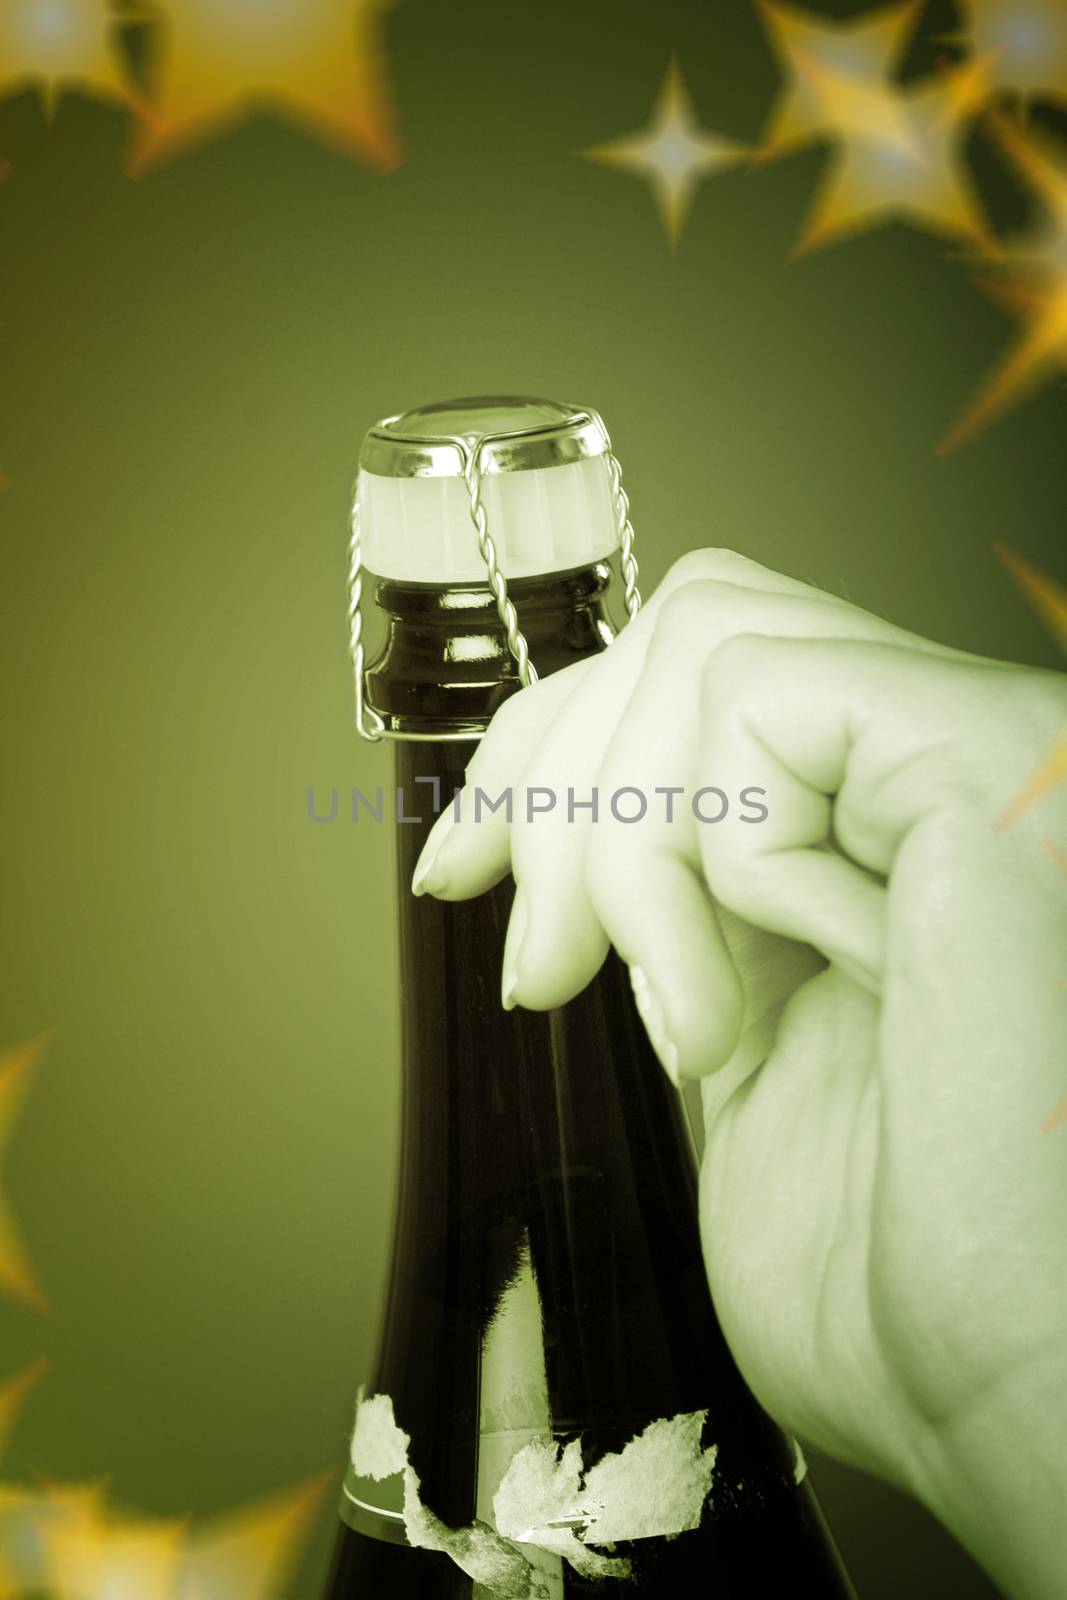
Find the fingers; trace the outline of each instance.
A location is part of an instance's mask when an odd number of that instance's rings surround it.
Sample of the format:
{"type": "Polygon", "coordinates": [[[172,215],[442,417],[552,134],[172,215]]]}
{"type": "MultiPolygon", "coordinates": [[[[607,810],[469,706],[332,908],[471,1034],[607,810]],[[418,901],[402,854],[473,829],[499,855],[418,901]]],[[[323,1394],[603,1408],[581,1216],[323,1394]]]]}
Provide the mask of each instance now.
{"type": "Polygon", "coordinates": [[[864,711],[863,697],[844,700],[852,658],[817,659],[800,648],[837,640],[842,651],[867,645],[902,660],[963,659],[834,598],[723,550],[686,556],[610,650],[513,697],[496,717],[468,771],[466,797],[512,791],[512,807],[476,817],[471,804],[438,820],[416,872],[416,888],[454,899],[480,893],[512,867],[518,885],[501,984],[504,1003],[547,1009],[571,999],[597,971],[610,940],[635,970],[635,993],[664,1064],[674,1076],[695,1076],[746,1061],[793,990],[820,958],[789,959],[798,939],[812,945],[867,987],[877,991],[884,963],[885,897],[880,878],[893,854],[892,832],[855,805],[847,785],[834,810],[832,799],[848,772],[854,721],[864,711]],[[729,797],[728,820],[695,808],[692,795],[704,783],[729,797]],[[796,660],[769,657],[774,645],[797,650],[796,660]],[[736,913],[723,931],[722,905],[736,913]],[[744,821],[737,808],[753,795],[744,821]]]}
{"type": "Polygon", "coordinates": [[[714,619],[705,590],[713,589],[724,620],[730,613],[723,594],[735,605],[773,597],[800,605],[808,595],[830,608],[839,603],[728,551],[701,551],[681,560],[633,624],[592,666],[532,752],[519,780],[526,793],[556,797],[556,805],[544,812],[517,811],[511,833],[512,868],[522,889],[523,938],[509,940],[503,987],[510,1002],[541,1010],[564,1004],[590,981],[604,959],[610,938],[644,972],[648,1001],[666,968],[676,973],[666,998],[682,994],[691,966],[705,974],[694,993],[707,993],[707,962],[716,961],[722,1012],[712,1018],[705,1005],[697,1017],[692,1004],[671,1024],[685,1034],[679,1071],[689,1073],[689,1061],[717,1055],[734,1023],[737,981],[719,940],[691,834],[683,840],[684,817],[661,831],[654,820],[673,809],[669,791],[685,784],[695,754],[699,663],[714,619]],[[619,847],[603,861],[604,904],[596,903],[586,865],[605,835],[619,835],[619,847]],[[611,923],[604,908],[616,892],[630,911],[611,923]],[[644,794],[650,809],[636,824],[624,820],[644,794]],[[627,729],[633,737],[617,760],[608,758],[627,729]],[[695,589],[705,593],[700,612],[683,598],[695,589]],[[619,796],[617,818],[612,800],[626,786],[638,792],[619,796]],[[678,941],[675,918],[692,942],[678,941]],[[661,871],[669,876],[671,888],[657,882],[661,871]],[[739,583],[711,577],[727,573],[739,583]],[[689,867],[675,872],[675,858],[689,867]]]}
{"type": "MultiPolygon", "coordinates": [[[[765,932],[749,942],[746,927],[733,919],[726,937],[712,906],[705,878],[700,843],[702,834],[761,835],[767,823],[755,825],[767,788],[765,753],[727,774],[701,756],[704,712],[700,698],[702,662],[739,630],[811,637],[888,630],[888,626],[817,592],[753,590],[714,580],[691,584],[665,602],[640,680],[614,733],[600,771],[603,797],[627,790],[657,799],[638,825],[621,823],[608,806],[587,841],[587,880],[593,909],[614,946],[641,971],[646,1005],[660,1021],[654,1043],[666,1068],[681,1077],[700,1077],[723,1066],[771,1003],[767,996],[769,967],[784,962],[796,985],[815,970],[810,960],[799,974],[771,923],[754,919],[765,932]],[[698,916],[693,901],[697,889],[706,907],[698,916]]],[[[827,833],[830,803],[820,795],[806,824],[814,839],[827,833]]],[[[793,991],[787,986],[772,1001],[780,1007],[793,991]]],[[[520,999],[526,996],[523,967],[517,987],[520,999]]],[[[806,790],[799,800],[813,806],[806,790]]]]}
{"type": "Polygon", "coordinates": [[[412,889],[417,896],[427,892],[441,899],[464,899],[491,889],[507,872],[510,865],[510,824],[514,811],[516,781],[531,751],[549,728],[594,662],[585,659],[519,692],[501,706],[467,767],[465,785],[458,802],[448,805],[437,819],[426,840],[413,874],[412,889]],[[498,806],[501,794],[511,799],[498,806]]]}
{"type": "Polygon", "coordinates": [[[468,804],[443,810],[427,840],[413,877],[413,891],[448,899],[464,899],[491,888],[508,870],[510,855],[509,820],[504,810],[494,814],[484,800],[475,808],[475,788],[493,798],[510,788],[521,815],[526,799],[517,792],[530,756],[540,757],[529,777],[530,784],[549,787],[564,773],[580,800],[583,781],[595,773],[599,758],[641,672],[658,613],[669,595],[693,581],[718,576],[759,588],[811,593],[802,584],[774,573],[732,551],[708,549],[690,553],[679,560],[633,622],[624,629],[606,654],[582,661],[511,697],[496,714],[467,770],[468,804]],[[575,707],[575,715],[563,718],[563,708],[580,687],[587,684],[587,691],[575,707]]]}
{"type": "Polygon", "coordinates": [[[700,766],[724,786],[757,786],[766,793],[767,817],[757,826],[704,829],[698,838],[701,858],[711,892],[736,914],[780,935],[809,943],[872,992],[879,992],[885,965],[888,897],[881,877],[890,871],[902,838],[935,802],[927,780],[935,757],[953,730],[937,709],[948,668],[925,655],[886,644],[834,639],[790,639],[735,636],[710,656],[702,676],[700,766]]]}

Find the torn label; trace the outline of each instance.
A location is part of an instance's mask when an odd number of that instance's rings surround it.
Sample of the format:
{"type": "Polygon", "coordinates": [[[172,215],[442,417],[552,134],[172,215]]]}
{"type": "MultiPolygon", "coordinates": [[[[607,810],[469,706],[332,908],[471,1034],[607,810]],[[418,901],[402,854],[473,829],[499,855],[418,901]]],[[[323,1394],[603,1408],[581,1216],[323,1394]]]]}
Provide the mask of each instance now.
{"type": "Polygon", "coordinates": [[[452,1529],[442,1522],[420,1499],[418,1475],[408,1466],[405,1476],[404,1518],[409,1541],[414,1546],[443,1553],[496,1600],[550,1600],[550,1590],[537,1576],[526,1557],[517,1547],[486,1524],[477,1520],[467,1527],[452,1529]]]}
{"type": "Polygon", "coordinates": [[[588,1578],[629,1577],[632,1565],[627,1558],[615,1558],[587,1548],[575,1530],[583,1528],[585,1517],[575,1512],[581,1493],[583,1469],[580,1442],[575,1439],[561,1450],[554,1441],[534,1441],[515,1454],[494,1498],[494,1519],[501,1532],[521,1543],[531,1544],[564,1557],[581,1576],[588,1578]]]}
{"type": "Polygon", "coordinates": [[[352,1464],[358,1476],[376,1480],[401,1476],[403,1485],[403,1524],[410,1545],[444,1553],[495,1600],[553,1600],[559,1583],[538,1569],[537,1551],[562,1557],[582,1576],[590,1579],[625,1578],[633,1573],[630,1559],[609,1553],[615,1543],[654,1537],[674,1537],[699,1525],[711,1486],[718,1446],[701,1447],[701,1435],[709,1413],[701,1411],[654,1421],[620,1450],[585,1468],[579,1439],[562,1446],[550,1439],[534,1439],[514,1454],[493,1499],[494,1528],[481,1517],[459,1529],[446,1525],[422,1500],[419,1479],[410,1462],[410,1436],[397,1424],[390,1396],[364,1397],[361,1390],[352,1442],[352,1464]]]}
{"type": "Polygon", "coordinates": [[[392,1398],[382,1393],[367,1398],[360,1389],[351,1448],[352,1465],[358,1477],[379,1481],[402,1475],[404,1529],[409,1545],[444,1553],[494,1600],[553,1600],[549,1589],[535,1572],[525,1554],[486,1523],[476,1520],[466,1528],[452,1529],[422,1503],[419,1479],[409,1460],[411,1438],[396,1422],[392,1398]]]}
{"type": "Polygon", "coordinates": [[[381,1480],[407,1470],[411,1438],[396,1423],[392,1399],[386,1395],[376,1395],[366,1400],[361,1387],[358,1395],[356,1418],[351,1444],[351,1458],[354,1470],[359,1477],[381,1480]]]}
{"type": "Polygon", "coordinates": [[[702,1448],[700,1440],[708,1412],[702,1411],[654,1421],[619,1452],[609,1454],[587,1470],[583,1468],[580,1441],[574,1440],[561,1450],[553,1442],[533,1442],[515,1455],[494,1499],[494,1516],[499,1531],[520,1543],[529,1542],[561,1553],[584,1576],[624,1576],[631,1569],[628,1560],[602,1555],[588,1547],[657,1536],[670,1537],[698,1527],[710,1489],[718,1447],[702,1448]]]}

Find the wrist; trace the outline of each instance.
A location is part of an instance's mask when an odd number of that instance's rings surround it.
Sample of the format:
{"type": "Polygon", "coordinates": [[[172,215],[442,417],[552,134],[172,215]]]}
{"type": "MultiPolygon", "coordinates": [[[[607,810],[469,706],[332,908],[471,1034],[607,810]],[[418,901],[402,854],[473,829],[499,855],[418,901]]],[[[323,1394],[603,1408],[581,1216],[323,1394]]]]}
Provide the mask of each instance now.
{"type": "Polygon", "coordinates": [[[1010,1600],[1061,1600],[1067,1564],[1067,1341],[1061,1341],[1004,1378],[959,1414],[938,1427],[919,1467],[913,1488],[929,1510],[960,1540],[1010,1600]]]}

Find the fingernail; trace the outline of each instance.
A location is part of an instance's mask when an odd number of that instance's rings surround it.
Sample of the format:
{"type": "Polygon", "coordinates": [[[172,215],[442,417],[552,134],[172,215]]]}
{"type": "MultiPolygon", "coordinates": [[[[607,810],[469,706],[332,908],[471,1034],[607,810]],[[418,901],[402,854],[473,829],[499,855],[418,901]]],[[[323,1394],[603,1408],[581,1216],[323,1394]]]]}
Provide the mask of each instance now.
{"type": "Polygon", "coordinates": [[[656,1053],[668,1076],[676,1088],[680,1087],[677,1049],[668,1033],[664,1009],[641,967],[635,965],[630,967],[630,980],[637,1008],[656,1053]]]}
{"type": "Polygon", "coordinates": [[[445,887],[446,879],[442,859],[444,848],[451,833],[452,817],[446,811],[437,819],[426,840],[414,871],[411,887],[412,894],[419,897],[426,893],[437,894],[445,887]]]}
{"type": "Polygon", "coordinates": [[[505,1010],[515,1009],[516,1001],[514,997],[519,978],[519,967],[527,922],[526,897],[522,887],[518,886],[514,897],[505,944],[501,990],[502,1005],[505,1010]]]}

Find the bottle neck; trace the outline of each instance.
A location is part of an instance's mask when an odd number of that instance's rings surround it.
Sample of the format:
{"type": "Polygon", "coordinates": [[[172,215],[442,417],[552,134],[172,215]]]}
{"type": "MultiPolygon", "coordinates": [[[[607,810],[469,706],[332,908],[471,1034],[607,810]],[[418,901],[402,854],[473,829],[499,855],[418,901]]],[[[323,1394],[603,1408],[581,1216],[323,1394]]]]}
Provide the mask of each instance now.
{"type": "MultiPolygon", "coordinates": [[[[396,1227],[382,1334],[369,1394],[390,1400],[423,1501],[447,1529],[493,1526],[497,1493],[522,1451],[533,1451],[526,1465],[578,1454],[587,1468],[681,1425],[699,1432],[699,1460],[716,1450],[715,1514],[733,1517],[722,1537],[700,1505],[649,1525],[644,1501],[656,1498],[646,1467],[620,1481],[610,1512],[636,1531],[625,1543],[637,1586],[650,1595],[696,1594],[711,1577],[724,1594],[779,1593],[794,1574],[823,1596],[843,1596],[796,1492],[794,1452],[745,1387],[717,1322],[706,1283],[696,1211],[696,1174],[680,1101],[656,1060],[635,1008],[625,965],[613,951],[581,994],[552,1013],[502,1009],[498,979],[514,887],[508,876],[471,902],[411,896],[411,872],[432,822],[434,782],[443,805],[461,783],[478,731],[519,682],[491,592],[382,581],[376,591],[388,621],[386,643],[371,672],[371,702],[427,742],[398,739],[392,753],[405,811],[396,828],[403,1073],[396,1227]],[[747,1570],[765,1549],[773,1578],[752,1590],[747,1570]]],[[[613,635],[604,604],[609,569],[601,564],[511,586],[534,664],[545,674],[600,651],[613,635]]],[[[471,1595],[454,1573],[384,1582],[372,1562],[404,1524],[406,1476],[364,1477],[355,1458],[346,1481],[345,1515],[355,1541],[365,1537],[373,1556],[353,1558],[344,1596],[417,1591],[431,1600],[471,1595]]],[[[569,1567],[552,1578],[561,1598],[592,1591],[569,1567]]],[[[548,1539],[561,1525],[551,1510],[542,1512],[548,1539]]]]}
{"type": "MultiPolygon", "coordinates": [[[[387,623],[384,642],[368,673],[368,697],[392,733],[444,738],[479,737],[500,704],[520,687],[516,663],[509,650],[493,592],[486,586],[442,586],[378,579],[374,598],[387,623]]],[[[603,649],[615,635],[605,601],[611,574],[607,562],[593,565],[512,582],[508,588],[536,669],[541,677],[603,649]]]]}

